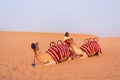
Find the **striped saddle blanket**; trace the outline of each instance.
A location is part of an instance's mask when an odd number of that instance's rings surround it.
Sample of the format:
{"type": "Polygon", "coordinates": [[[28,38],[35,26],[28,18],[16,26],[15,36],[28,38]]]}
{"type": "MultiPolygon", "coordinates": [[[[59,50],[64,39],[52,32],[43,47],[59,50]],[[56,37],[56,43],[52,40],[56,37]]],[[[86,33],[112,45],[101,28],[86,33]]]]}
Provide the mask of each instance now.
{"type": "Polygon", "coordinates": [[[98,43],[98,39],[96,38],[89,38],[91,39],[86,39],[84,40],[85,44],[84,44],[79,48],[83,51],[87,53],[86,54],[89,56],[87,57],[93,56],[91,55],[99,52],[102,54],[100,46],[98,43]]]}
{"type": "MultiPolygon", "coordinates": [[[[55,60],[56,64],[60,63],[61,59],[68,58],[69,57],[73,57],[74,53],[68,46],[64,45],[63,44],[61,41],[62,44],[57,44],[56,46],[55,42],[50,42],[55,44],[51,46],[50,47],[46,52],[51,55],[54,60],[55,60]]],[[[50,43],[50,45],[51,45],[51,44],[50,43]]]]}

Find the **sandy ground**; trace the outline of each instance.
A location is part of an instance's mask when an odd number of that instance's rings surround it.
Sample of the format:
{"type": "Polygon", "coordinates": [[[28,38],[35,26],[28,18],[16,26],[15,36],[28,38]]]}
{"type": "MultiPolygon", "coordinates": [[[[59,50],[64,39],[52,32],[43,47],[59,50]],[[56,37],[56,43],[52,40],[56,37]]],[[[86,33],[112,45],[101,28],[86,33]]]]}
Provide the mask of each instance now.
{"type": "MultiPolygon", "coordinates": [[[[39,42],[40,48],[41,51],[44,52],[49,48],[49,45],[51,41],[63,40],[64,34],[51,33],[40,33],[20,32],[2,32],[1,30],[0,35],[0,80],[119,80],[120,78],[120,54],[120,37],[116,38],[99,38],[99,42],[101,46],[103,54],[104,55],[98,56],[96,56],[88,58],[82,59],[78,58],[78,57],[71,61],[66,61],[56,65],[52,65],[48,66],[37,64],[35,68],[31,66],[31,65],[33,61],[33,57],[34,55],[32,50],[31,47],[30,48],[32,42],[39,42]]],[[[71,37],[73,37],[77,45],[79,46],[84,43],[83,40],[92,36],[94,35],[82,34],[71,34],[71,37]]]]}

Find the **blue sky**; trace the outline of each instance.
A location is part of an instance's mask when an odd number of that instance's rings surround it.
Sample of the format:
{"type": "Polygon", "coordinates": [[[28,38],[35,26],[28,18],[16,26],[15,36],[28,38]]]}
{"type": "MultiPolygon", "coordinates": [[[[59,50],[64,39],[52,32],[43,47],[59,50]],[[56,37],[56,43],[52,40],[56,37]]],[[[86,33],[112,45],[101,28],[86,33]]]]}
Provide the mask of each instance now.
{"type": "Polygon", "coordinates": [[[23,31],[42,32],[54,32],[63,33],[67,31],[71,33],[81,33],[94,34],[98,36],[104,37],[111,36],[120,36],[120,0],[0,0],[0,31],[23,31]]]}

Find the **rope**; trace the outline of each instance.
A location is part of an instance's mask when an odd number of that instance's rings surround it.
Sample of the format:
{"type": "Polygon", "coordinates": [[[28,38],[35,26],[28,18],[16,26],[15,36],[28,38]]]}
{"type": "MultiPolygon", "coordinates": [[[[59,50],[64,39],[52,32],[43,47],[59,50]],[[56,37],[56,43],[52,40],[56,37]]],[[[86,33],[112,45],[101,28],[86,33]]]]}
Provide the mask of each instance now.
{"type": "Polygon", "coordinates": [[[56,46],[56,43],[55,42],[51,42],[50,45],[50,47],[55,46],[56,46]]]}
{"type": "Polygon", "coordinates": [[[35,53],[34,56],[33,63],[31,64],[33,68],[34,66],[35,68],[36,63],[35,62],[35,53]]]}
{"type": "Polygon", "coordinates": [[[54,41],[50,42],[50,47],[61,45],[65,45],[64,44],[61,40],[59,40],[55,43],[54,41]]]}
{"type": "MultiPolygon", "coordinates": [[[[33,63],[31,64],[33,68],[34,66],[35,68],[36,63],[35,65],[35,53],[34,56],[33,63]]],[[[36,47],[35,43],[32,43],[31,46],[32,49],[34,50],[36,47]]]]}
{"type": "Polygon", "coordinates": [[[97,37],[93,37],[95,38],[84,39],[84,42],[87,43],[91,41],[95,41],[98,42],[98,38],[97,37]]]}
{"type": "Polygon", "coordinates": [[[64,45],[64,43],[60,40],[58,40],[57,43],[57,45],[64,45]]]}

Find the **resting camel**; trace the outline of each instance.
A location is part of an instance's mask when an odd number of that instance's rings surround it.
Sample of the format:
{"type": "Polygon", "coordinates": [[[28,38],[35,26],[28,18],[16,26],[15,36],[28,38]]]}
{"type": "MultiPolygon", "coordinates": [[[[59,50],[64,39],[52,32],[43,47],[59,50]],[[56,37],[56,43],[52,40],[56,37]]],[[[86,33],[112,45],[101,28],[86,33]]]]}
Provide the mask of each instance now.
{"type": "Polygon", "coordinates": [[[53,64],[57,64],[67,59],[70,60],[73,58],[74,54],[72,50],[70,50],[70,48],[68,46],[64,45],[54,45],[49,48],[45,53],[41,53],[39,48],[39,44],[38,46],[39,43],[32,43],[31,46],[32,50],[33,49],[35,56],[35,57],[40,64],[50,65],[53,64]]]}
{"type": "Polygon", "coordinates": [[[79,49],[72,38],[71,38],[67,40],[66,41],[66,42],[73,50],[78,56],[80,56],[81,59],[88,57],[90,57],[96,55],[101,55],[102,54],[100,46],[98,43],[98,39],[96,38],[85,39],[85,44],[83,44],[79,49]]]}

